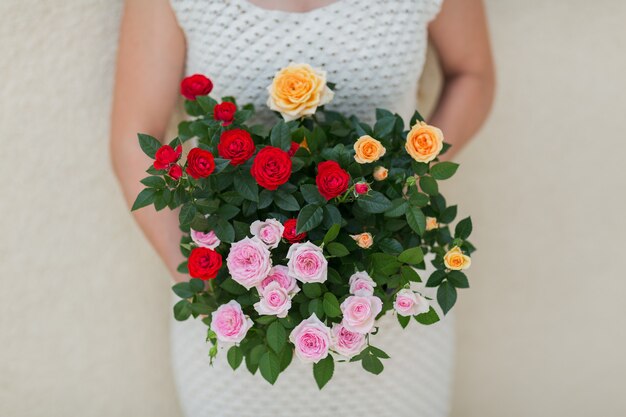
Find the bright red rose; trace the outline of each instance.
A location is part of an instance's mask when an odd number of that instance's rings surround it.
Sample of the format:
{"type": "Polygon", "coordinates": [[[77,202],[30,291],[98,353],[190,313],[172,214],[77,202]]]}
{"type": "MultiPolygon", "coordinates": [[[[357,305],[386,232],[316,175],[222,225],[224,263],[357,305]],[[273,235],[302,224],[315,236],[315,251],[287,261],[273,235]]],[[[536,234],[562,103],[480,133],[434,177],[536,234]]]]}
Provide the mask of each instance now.
{"type": "Polygon", "coordinates": [[[295,155],[295,154],[301,145],[296,142],[292,142],[290,148],[288,152],[288,154],[290,157],[295,155]]]}
{"type": "Polygon", "coordinates": [[[235,165],[240,165],[247,161],[255,153],[255,145],[250,134],[246,131],[242,129],[233,129],[225,131],[221,134],[220,140],[217,146],[219,156],[230,160],[230,164],[235,165]]]}
{"type": "Polygon", "coordinates": [[[180,145],[176,147],[176,150],[169,145],[164,145],[157,150],[155,154],[155,160],[153,164],[154,168],[159,170],[168,169],[170,165],[176,162],[180,157],[182,153],[182,148],[180,145]]]}
{"type": "Polygon", "coordinates": [[[253,162],[251,169],[251,174],[260,186],[269,190],[276,190],[281,185],[287,182],[291,174],[292,166],[291,160],[287,152],[275,147],[267,146],[258,153],[253,162]]]}
{"type": "Polygon", "coordinates": [[[183,96],[189,100],[195,100],[197,96],[207,95],[213,90],[213,85],[210,79],[205,76],[201,74],[195,74],[190,76],[183,79],[180,86],[180,92],[183,96]]]}
{"type": "Polygon", "coordinates": [[[350,178],[348,172],[341,168],[337,162],[333,161],[325,161],[318,164],[318,173],[316,177],[316,183],[320,194],[329,200],[342,194],[348,189],[350,178]]]}
{"type": "Polygon", "coordinates": [[[300,233],[301,234],[296,234],[297,219],[293,218],[295,219],[290,219],[286,220],[284,224],[284,228],[283,237],[291,243],[296,243],[305,239],[307,235],[306,232],[300,233]]]}
{"type": "Polygon", "coordinates": [[[188,260],[188,269],[191,277],[206,280],[212,279],[216,277],[222,265],[222,256],[218,253],[210,249],[202,247],[197,247],[192,250],[188,260]]]}
{"type": "Polygon", "coordinates": [[[218,104],[214,107],[214,119],[217,120],[222,121],[222,126],[227,126],[231,124],[234,119],[234,115],[237,109],[234,103],[226,101],[218,104]]]}
{"type": "Polygon", "coordinates": [[[198,148],[193,148],[189,153],[187,157],[187,163],[186,172],[192,177],[196,179],[209,177],[215,168],[214,156],[208,151],[198,148]]]}
{"type": "Polygon", "coordinates": [[[173,164],[170,168],[168,172],[168,175],[174,179],[177,180],[182,176],[182,170],[181,166],[177,164],[173,164]]]}
{"type": "Polygon", "coordinates": [[[366,182],[359,182],[355,184],[355,193],[359,195],[367,194],[369,192],[370,188],[368,183],[366,182]]]}

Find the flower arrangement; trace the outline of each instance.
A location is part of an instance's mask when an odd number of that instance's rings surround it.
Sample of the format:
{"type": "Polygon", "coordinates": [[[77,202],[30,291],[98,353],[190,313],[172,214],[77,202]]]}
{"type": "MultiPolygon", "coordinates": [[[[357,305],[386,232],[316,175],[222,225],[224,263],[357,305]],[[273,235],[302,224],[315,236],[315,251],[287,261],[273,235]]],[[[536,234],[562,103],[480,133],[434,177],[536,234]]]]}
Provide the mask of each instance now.
{"type": "Polygon", "coordinates": [[[185,233],[179,246],[187,259],[178,270],[191,276],[189,281],[174,285],[173,290],[181,299],[174,307],[175,319],[200,318],[208,327],[209,355],[212,361],[219,351],[218,346],[227,348],[227,361],[234,370],[242,364],[273,384],[294,358],[312,364],[313,374],[320,389],[331,379],[336,362],[360,362],[365,370],[378,375],[388,354],[370,343],[370,335],[378,330],[377,320],[385,314],[394,314],[403,329],[412,319],[426,326],[440,320],[428,297],[416,290],[416,283],[437,288],[436,299],[445,315],[457,301],[457,289],[469,287],[466,273],[474,247],[467,240],[472,230],[471,218],[461,219],[452,230],[458,206],[449,205],[439,191],[437,182],[452,177],[459,165],[437,160],[448,148],[439,129],[426,123],[416,110],[407,132],[400,116],[378,108],[374,126],[323,108],[333,97],[333,85],[327,82],[325,73],[306,64],[291,64],[278,72],[268,88],[268,106],[282,116],[272,127],[254,123],[254,108],[250,105],[239,106],[231,96],[218,101],[209,96],[214,84],[202,74],[183,79],[181,90],[190,119],[179,123],[178,137],[164,147],[152,136],[139,134],[140,147],[154,161],[142,183],[146,186],[134,202],[133,210],[152,204],[157,209],[179,209],[180,227],[185,233]],[[182,164],[182,143],[194,137],[197,141],[182,164]],[[423,274],[427,260],[436,268],[428,277],[423,274]]]}

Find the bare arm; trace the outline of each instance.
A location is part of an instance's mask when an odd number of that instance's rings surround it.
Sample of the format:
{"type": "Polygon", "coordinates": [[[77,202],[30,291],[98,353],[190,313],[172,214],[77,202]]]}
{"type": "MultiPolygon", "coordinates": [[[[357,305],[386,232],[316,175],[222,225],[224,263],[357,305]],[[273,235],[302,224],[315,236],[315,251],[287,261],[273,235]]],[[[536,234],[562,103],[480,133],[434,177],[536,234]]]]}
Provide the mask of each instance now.
{"type": "MultiPolygon", "coordinates": [[[[143,187],[139,181],[147,175],[145,171],[152,161],[138,147],[137,132],[146,133],[162,140],[178,96],[177,87],[183,73],[185,50],[185,40],[167,0],[126,0],[121,27],[112,114],[110,146],[113,167],[129,207],[143,187]]],[[[134,212],[135,218],[144,233],[164,261],[175,280],[184,280],[185,276],[176,272],[177,265],[184,259],[179,250],[180,231],[178,225],[177,213],[169,210],[156,212],[153,207],[146,207],[134,212]]]]}
{"type": "Polygon", "coordinates": [[[444,84],[441,96],[430,123],[442,129],[447,142],[454,146],[444,155],[443,159],[451,159],[469,140],[480,128],[488,115],[493,99],[495,84],[495,78],[486,19],[482,0],[444,0],[439,16],[429,25],[429,34],[438,53],[444,76],[444,84]]]}

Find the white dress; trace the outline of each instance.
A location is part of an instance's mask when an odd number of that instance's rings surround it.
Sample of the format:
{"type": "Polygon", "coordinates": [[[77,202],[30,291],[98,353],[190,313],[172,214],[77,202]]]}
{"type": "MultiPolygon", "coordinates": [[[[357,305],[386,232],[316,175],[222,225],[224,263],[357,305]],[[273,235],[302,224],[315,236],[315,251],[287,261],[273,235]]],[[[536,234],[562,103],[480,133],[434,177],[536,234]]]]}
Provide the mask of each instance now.
{"type": "MultiPolygon", "coordinates": [[[[388,108],[408,119],[416,107],[417,85],[423,67],[427,43],[427,24],[438,12],[441,0],[341,0],[305,13],[294,13],[261,8],[243,0],[172,0],[172,5],[187,39],[187,74],[203,73],[214,81],[214,97],[235,96],[241,104],[253,103],[259,112],[269,114],[265,104],[267,96],[266,89],[276,71],[290,62],[302,62],[326,69],[329,81],[336,84],[336,95],[328,108],[355,115],[370,123],[376,107],[388,108]]],[[[392,315],[388,314],[380,320],[381,331],[370,339],[372,344],[385,350],[392,358],[383,361],[386,369],[378,376],[367,373],[357,364],[338,363],[332,380],[321,392],[314,382],[311,366],[300,363],[295,359],[273,387],[259,375],[251,376],[243,364],[235,373],[229,368],[223,350],[210,368],[208,356],[209,345],[205,342],[206,326],[199,321],[173,322],[171,326],[171,344],[172,364],[181,406],[187,417],[358,417],[381,416],[408,417],[442,417],[448,415],[454,348],[453,320],[449,316],[433,326],[422,326],[413,321],[403,330],[392,315]]]]}

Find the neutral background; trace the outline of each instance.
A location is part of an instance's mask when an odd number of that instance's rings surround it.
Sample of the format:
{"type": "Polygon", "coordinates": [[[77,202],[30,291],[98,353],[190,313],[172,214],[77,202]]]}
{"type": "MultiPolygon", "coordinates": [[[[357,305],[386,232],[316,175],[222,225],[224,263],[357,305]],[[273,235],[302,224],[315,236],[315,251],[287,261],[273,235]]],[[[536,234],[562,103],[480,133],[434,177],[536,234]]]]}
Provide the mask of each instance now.
{"type": "MultiPolygon", "coordinates": [[[[497,99],[491,119],[476,140],[460,155],[461,173],[445,189],[474,220],[477,251],[471,273],[473,289],[462,294],[458,308],[458,357],[453,416],[485,417],[518,416],[618,417],[626,415],[624,388],[626,337],[625,315],[626,187],[624,116],[626,109],[626,2],[611,0],[563,0],[543,1],[487,0],[499,78],[497,99]]],[[[99,416],[179,416],[168,359],[169,284],[167,274],[129,216],[110,171],[107,138],[120,0],[61,1],[1,0],[0,5],[0,135],[2,158],[0,165],[0,279],[0,415],[14,417],[99,416]]]]}

